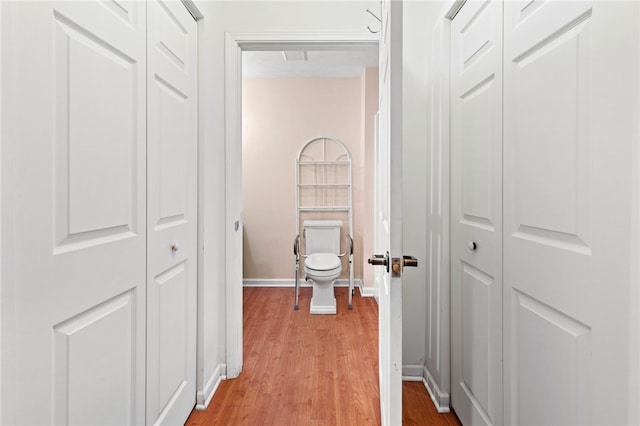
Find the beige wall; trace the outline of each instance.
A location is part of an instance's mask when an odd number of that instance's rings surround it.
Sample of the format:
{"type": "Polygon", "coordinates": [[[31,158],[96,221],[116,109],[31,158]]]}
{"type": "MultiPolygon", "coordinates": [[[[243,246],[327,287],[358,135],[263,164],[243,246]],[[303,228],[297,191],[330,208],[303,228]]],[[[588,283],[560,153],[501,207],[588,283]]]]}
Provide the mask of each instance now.
{"type": "Polygon", "coordinates": [[[362,101],[363,127],[362,148],[364,163],[364,170],[362,186],[364,190],[363,213],[360,219],[363,225],[362,246],[362,251],[358,253],[362,263],[362,279],[365,287],[374,287],[372,266],[367,265],[367,259],[374,254],[374,190],[375,168],[375,116],[378,110],[379,100],[378,92],[379,78],[378,68],[367,68],[361,80],[362,88],[362,101]]]}
{"type": "MultiPolygon", "coordinates": [[[[295,160],[303,144],[314,137],[329,136],[340,139],[348,148],[352,157],[353,174],[354,272],[356,278],[362,278],[364,215],[365,198],[372,198],[372,185],[365,185],[365,140],[373,142],[371,135],[373,130],[365,131],[365,123],[373,123],[373,119],[366,120],[372,106],[365,101],[378,93],[366,94],[366,73],[363,77],[347,78],[255,78],[243,80],[243,211],[244,233],[244,279],[292,279],[294,270],[292,246],[295,235],[295,160]]],[[[342,277],[348,277],[345,263],[342,277]]],[[[343,223],[348,226],[347,217],[343,216],[343,223]]],[[[371,226],[371,218],[365,222],[371,226]]],[[[372,226],[366,232],[372,234],[372,226]]]]}

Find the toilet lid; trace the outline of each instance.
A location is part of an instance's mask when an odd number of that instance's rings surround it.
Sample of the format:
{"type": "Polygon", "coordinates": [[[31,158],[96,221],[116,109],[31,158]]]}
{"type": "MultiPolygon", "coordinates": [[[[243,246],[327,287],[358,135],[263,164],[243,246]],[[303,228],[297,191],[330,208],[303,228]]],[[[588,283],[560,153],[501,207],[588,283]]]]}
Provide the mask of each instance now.
{"type": "Polygon", "coordinates": [[[341,266],[341,262],[338,256],[334,254],[330,253],[315,253],[308,256],[305,261],[305,266],[310,269],[314,270],[323,271],[332,270],[337,268],[341,266]]]}

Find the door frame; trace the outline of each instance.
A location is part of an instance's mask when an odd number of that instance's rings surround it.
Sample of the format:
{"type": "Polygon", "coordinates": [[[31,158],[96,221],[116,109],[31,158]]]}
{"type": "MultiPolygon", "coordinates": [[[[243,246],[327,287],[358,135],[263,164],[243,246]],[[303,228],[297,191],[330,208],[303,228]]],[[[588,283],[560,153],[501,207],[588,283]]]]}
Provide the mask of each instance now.
{"type": "MultiPolygon", "coordinates": [[[[640,170],[640,76],[636,81],[636,92],[635,107],[636,125],[634,129],[635,149],[633,160],[635,166],[633,177],[634,182],[632,210],[633,232],[631,239],[632,247],[631,251],[632,261],[632,269],[630,278],[632,288],[630,300],[630,348],[631,360],[638,360],[635,362],[631,362],[630,369],[629,390],[628,388],[629,401],[640,401],[640,170]]],[[[640,404],[634,407],[630,403],[628,419],[630,423],[640,423],[640,404]]],[[[637,11],[637,18],[640,19],[640,6],[637,11]]]]}
{"type": "MultiPolygon", "coordinates": [[[[5,275],[0,271],[0,422],[3,422],[3,387],[2,383],[9,383],[10,387],[13,383],[12,377],[8,376],[5,372],[2,356],[4,352],[2,350],[3,342],[5,345],[6,335],[3,340],[3,333],[6,321],[3,321],[3,294],[8,284],[4,279],[5,275]]],[[[3,79],[2,75],[3,65],[3,55],[6,54],[3,48],[2,36],[3,32],[0,30],[0,152],[5,151],[4,150],[5,139],[3,131],[3,106],[4,102],[3,91],[3,79]]],[[[2,180],[2,154],[0,153],[0,242],[2,240],[3,229],[2,225],[4,222],[2,221],[3,213],[2,180]]],[[[0,23],[3,23],[3,13],[4,7],[0,3],[0,23]]],[[[3,265],[2,249],[0,247],[0,265],[3,265]]],[[[10,322],[9,326],[14,325],[10,322]]]]}
{"type": "Polygon", "coordinates": [[[226,256],[225,260],[226,278],[226,297],[225,304],[226,356],[227,378],[237,377],[242,370],[243,320],[242,306],[243,300],[242,272],[235,267],[237,260],[232,249],[238,242],[234,239],[243,234],[235,232],[234,225],[237,221],[241,221],[239,215],[242,203],[242,51],[268,51],[288,49],[320,50],[343,49],[378,43],[379,37],[375,34],[291,32],[279,33],[265,32],[253,33],[225,33],[225,149],[226,165],[225,194],[226,256]]]}

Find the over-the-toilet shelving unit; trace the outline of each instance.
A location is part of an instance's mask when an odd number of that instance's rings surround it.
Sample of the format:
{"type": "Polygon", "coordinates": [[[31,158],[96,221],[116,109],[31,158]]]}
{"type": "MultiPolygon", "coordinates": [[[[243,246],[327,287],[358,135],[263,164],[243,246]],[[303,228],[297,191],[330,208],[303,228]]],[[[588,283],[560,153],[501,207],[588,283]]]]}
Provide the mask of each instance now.
{"type": "Polygon", "coordinates": [[[348,261],[349,265],[349,293],[348,308],[352,309],[352,298],[354,290],[353,267],[353,213],[352,190],[352,160],[347,147],[342,141],[332,137],[317,137],[306,142],[302,147],[296,159],[296,192],[295,196],[296,210],[296,238],[294,244],[294,252],[296,256],[295,277],[295,302],[294,309],[298,308],[299,283],[299,245],[302,222],[305,214],[319,213],[320,217],[308,217],[315,219],[335,218],[330,216],[335,213],[342,213],[347,215],[348,229],[345,246],[345,253],[349,254],[348,261]]]}

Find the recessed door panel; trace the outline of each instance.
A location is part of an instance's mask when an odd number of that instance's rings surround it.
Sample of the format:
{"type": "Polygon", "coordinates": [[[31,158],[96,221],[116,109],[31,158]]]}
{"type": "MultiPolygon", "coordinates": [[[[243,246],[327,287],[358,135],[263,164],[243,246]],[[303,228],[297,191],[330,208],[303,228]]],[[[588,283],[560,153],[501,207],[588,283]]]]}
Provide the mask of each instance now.
{"type": "Polygon", "coordinates": [[[566,249],[588,252],[588,239],[589,219],[588,200],[589,192],[588,171],[590,159],[588,144],[590,138],[588,121],[590,113],[588,93],[590,81],[589,64],[591,39],[589,15],[582,15],[571,23],[514,59],[514,79],[517,83],[513,95],[517,100],[516,122],[513,143],[514,162],[511,166],[514,172],[517,203],[515,211],[518,237],[545,243],[566,249]]]}
{"type": "Polygon", "coordinates": [[[496,24],[500,24],[495,20],[500,18],[491,12],[485,13],[487,8],[491,5],[491,1],[484,1],[478,4],[479,7],[475,8],[472,15],[466,19],[465,25],[458,29],[459,33],[460,51],[456,52],[460,61],[459,67],[464,72],[472,66],[484,56],[488,52],[496,47],[495,32],[496,24]]]}
{"type": "Polygon", "coordinates": [[[57,424],[75,424],[79,425],[100,424],[135,424],[135,370],[140,367],[136,365],[136,351],[141,350],[134,345],[136,328],[136,296],[134,291],[130,291],[111,300],[105,302],[53,327],[54,333],[54,418],[57,424]]]}
{"type": "Polygon", "coordinates": [[[137,127],[141,125],[136,119],[137,103],[136,61],[95,34],[60,13],[55,13],[55,122],[54,193],[56,225],[55,242],[57,251],[68,251],[132,236],[139,225],[135,223],[136,183],[137,127]]]}
{"type": "Polygon", "coordinates": [[[183,73],[187,71],[187,63],[195,58],[188,58],[189,45],[190,41],[189,32],[180,18],[170,5],[162,1],[158,3],[160,9],[156,16],[161,33],[161,38],[155,41],[157,49],[164,53],[169,61],[173,62],[183,73]]]}
{"type": "Polygon", "coordinates": [[[147,409],[157,413],[157,418],[151,419],[151,423],[158,423],[172,408],[173,399],[179,397],[185,385],[189,383],[191,374],[189,358],[192,351],[188,344],[189,328],[190,324],[186,313],[189,308],[190,294],[188,268],[187,262],[181,262],[155,277],[153,288],[148,289],[148,340],[151,352],[154,356],[148,359],[149,392],[153,394],[149,399],[150,404],[158,404],[147,409]]]}
{"type": "Polygon", "coordinates": [[[534,13],[540,7],[545,3],[545,0],[520,0],[513,3],[518,3],[514,10],[515,15],[516,14],[518,22],[522,22],[523,20],[527,18],[534,13]]]}
{"type": "Polygon", "coordinates": [[[124,22],[131,25],[132,27],[136,27],[137,22],[136,15],[136,8],[131,6],[131,2],[125,1],[112,0],[110,1],[105,1],[101,2],[101,5],[110,11],[124,22]]]}
{"type": "Polygon", "coordinates": [[[489,373],[501,368],[499,361],[501,354],[495,352],[501,345],[495,345],[496,341],[501,339],[501,288],[495,284],[495,278],[468,264],[462,263],[462,354],[461,385],[468,397],[475,402],[476,407],[480,407],[481,416],[487,419],[489,423],[494,423],[496,416],[496,407],[502,406],[492,391],[496,378],[489,373]]]}
{"type": "Polygon", "coordinates": [[[171,398],[190,377],[188,358],[192,349],[188,345],[187,338],[189,332],[186,312],[188,308],[189,294],[187,269],[183,263],[171,269],[157,279],[159,295],[158,302],[159,308],[158,324],[160,333],[159,340],[159,358],[160,382],[158,388],[160,394],[159,399],[160,403],[166,406],[171,398]],[[176,305],[182,309],[175,309],[176,305]]]}
{"type": "Polygon", "coordinates": [[[189,101],[188,96],[178,89],[172,86],[157,75],[156,79],[159,101],[158,110],[160,128],[158,132],[160,183],[159,187],[160,211],[159,224],[166,224],[167,222],[184,220],[188,193],[185,189],[187,184],[188,172],[186,163],[188,151],[185,147],[185,139],[188,135],[189,101]]]}
{"type": "Polygon", "coordinates": [[[516,369],[517,373],[515,385],[517,411],[513,413],[519,424],[575,424],[588,424],[590,416],[589,398],[591,351],[591,328],[578,321],[522,293],[513,291],[513,313],[514,351],[518,353],[516,369]]]}
{"type": "Polygon", "coordinates": [[[462,124],[460,146],[462,182],[461,201],[462,222],[471,226],[483,227],[492,231],[494,227],[493,209],[494,195],[494,176],[495,172],[494,161],[496,148],[495,144],[494,121],[491,115],[495,113],[494,100],[499,102],[494,93],[500,89],[495,86],[495,75],[493,73],[470,90],[461,95],[461,105],[462,124]]]}

